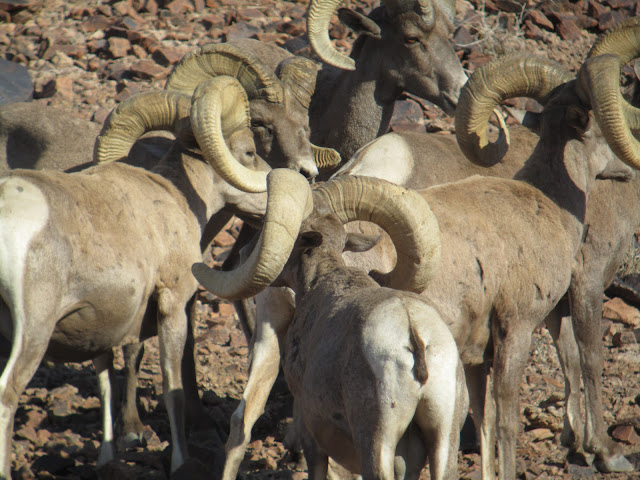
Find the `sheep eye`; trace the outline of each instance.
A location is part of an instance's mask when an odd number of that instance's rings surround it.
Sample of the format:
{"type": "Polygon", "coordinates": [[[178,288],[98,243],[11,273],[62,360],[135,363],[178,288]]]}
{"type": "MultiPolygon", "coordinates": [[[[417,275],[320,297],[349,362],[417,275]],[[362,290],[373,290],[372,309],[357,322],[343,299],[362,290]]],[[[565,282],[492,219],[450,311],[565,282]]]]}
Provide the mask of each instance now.
{"type": "Polygon", "coordinates": [[[414,37],[405,37],[405,43],[408,44],[414,44],[419,42],[418,38],[414,37]]]}

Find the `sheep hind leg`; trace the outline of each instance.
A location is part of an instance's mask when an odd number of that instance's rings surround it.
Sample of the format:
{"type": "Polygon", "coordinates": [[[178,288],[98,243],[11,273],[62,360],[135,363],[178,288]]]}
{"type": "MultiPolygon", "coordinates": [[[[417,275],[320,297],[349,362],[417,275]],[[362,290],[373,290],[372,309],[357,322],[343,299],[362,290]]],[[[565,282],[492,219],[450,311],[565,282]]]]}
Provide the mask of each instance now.
{"type": "Polygon", "coordinates": [[[144,343],[140,342],[135,344],[128,344],[123,347],[125,379],[124,393],[121,406],[120,415],[121,432],[118,436],[117,444],[119,449],[123,449],[141,446],[144,446],[144,426],[140,418],[137,403],[137,390],[138,374],[140,366],[144,353],[144,343]]]}
{"type": "Polygon", "coordinates": [[[588,279],[583,279],[574,276],[569,292],[573,327],[580,354],[581,371],[584,387],[586,420],[585,427],[584,447],[585,451],[596,455],[596,467],[603,472],[630,472],[634,470],[633,465],[625,458],[619,445],[608,436],[604,420],[602,392],[603,356],[603,347],[600,329],[600,321],[602,313],[602,287],[598,289],[597,285],[592,286],[590,292],[588,279]]]}
{"type": "Polygon", "coordinates": [[[14,310],[12,315],[13,321],[13,337],[11,353],[0,379],[0,478],[11,479],[12,444],[14,420],[20,397],[37,369],[44,356],[55,325],[42,316],[39,320],[33,319],[26,325],[25,314],[14,310]]]}
{"type": "Polygon", "coordinates": [[[485,364],[479,365],[470,365],[465,367],[465,374],[470,400],[470,406],[472,410],[472,418],[479,438],[482,467],[482,480],[491,480],[495,478],[496,445],[495,428],[495,402],[491,391],[492,385],[490,382],[489,367],[485,364]]]}
{"type": "Polygon", "coordinates": [[[302,419],[298,417],[299,418],[293,420],[299,422],[298,427],[299,439],[302,445],[303,450],[308,469],[308,476],[309,480],[324,480],[329,478],[329,459],[327,455],[321,451],[316,442],[306,428],[302,419]]]}
{"type": "Polygon", "coordinates": [[[418,404],[414,420],[421,429],[429,459],[430,475],[431,480],[454,480],[458,478],[457,469],[458,452],[460,440],[460,432],[469,408],[469,397],[466,388],[462,365],[458,364],[454,372],[433,371],[434,380],[438,378],[445,380],[435,384],[426,384],[426,390],[418,404]],[[453,381],[451,373],[455,375],[453,381]]]}
{"type": "Polygon", "coordinates": [[[531,345],[531,330],[524,328],[515,328],[522,319],[516,316],[506,319],[495,319],[492,324],[492,337],[494,344],[493,383],[493,392],[496,404],[496,435],[498,447],[499,473],[499,480],[513,480],[516,476],[516,438],[519,431],[520,420],[519,415],[519,389],[524,373],[531,345]]]}
{"type": "Polygon", "coordinates": [[[113,418],[112,414],[113,410],[112,387],[113,367],[113,352],[110,351],[92,360],[98,377],[101,405],[101,411],[103,431],[102,441],[96,466],[100,467],[104,465],[115,458],[113,423],[113,418]]]}
{"type": "Polygon", "coordinates": [[[185,426],[185,398],[182,386],[181,371],[181,366],[187,334],[187,317],[185,309],[186,302],[176,298],[170,290],[166,289],[160,292],[158,299],[158,333],[161,369],[163,377],[163,396],[169,418],[172,444],[171,473],[175,472],[184,462],[188,456],[185,426]]]}
{"type": "Polygon", "coordinates": [[[346,401],[349,406],[346,413],[349,424],[352,430],[353,445],[360,461],[361,475],[363,480],[395,480],[396,451],[416,412],[416,404],[409,399],[404,399],[397,395],[399,389],[393,388],[389,390],[381,387],[376,393],[379,401],[373,408],[369,399],[358,395],[348,395],[346,401]],[[390,398],[396,399],[391,406],[385,402],[390,398]]]}

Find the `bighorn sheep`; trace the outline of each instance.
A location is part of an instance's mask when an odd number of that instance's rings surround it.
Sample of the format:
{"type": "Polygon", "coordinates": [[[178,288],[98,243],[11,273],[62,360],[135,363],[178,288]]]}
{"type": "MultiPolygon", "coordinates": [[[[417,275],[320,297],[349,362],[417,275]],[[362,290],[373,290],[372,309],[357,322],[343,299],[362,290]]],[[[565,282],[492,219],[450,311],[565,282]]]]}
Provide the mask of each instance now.
{"type": "MultiPolygon", "coordinates": [[[[311,0],[308,13],[308,36],[315,53],[327,64],[318,72],[315,90],[309,108],[311,139],[314,143],[337,150],[342,159],[348,159],[362,146],[388,131],[396,100],[404,90],[431,101],[449,113],[454,110],[459,93],[467,78],[450,41],[455,12],[455,0],[383,0],[381,7],[374,9],[368,17],[350,9],[340,9],[339,16],[341,21],[359,35],[352,50],[350,58],[338,54],[330,44],[328,33],[330,19],[340,0],[311,0]]],[[[258,53],[273,69],[281,59],[279,47],[248,39],[235,42],[241,48],[258,53]]],[[[236,306],[246,331],[252,329],[255,321],[236,301],[236,306]]],[[[320,178],[326,178],[335,168],[322,168],[320,178]]]]}
{"type": "Polygon", "coordinates": [[[309,109],[310,115],[311,139],[318,144],[336,149],[347,160],[363,145],[388,131],[395,101],[403,90],[433,102],[450,114],[455,108],[460,90],[466,81],[466,76],[450,41],[456,9],[454,0],[383,0],[381,7],[374,9],[367,17],[350,9],[339,9],[339,20],[359,35],[348,58],[336,52],[331,45],[328,34],[329,21],[340,0],[311,0],[308,14],[308,35],[312,48],[325,63],[341,69],[324,66],[318,75],[316,90],[309,109]]]}
{"type": "Polygon", "coordinates": [[[210,275],[205,264],[193,265],[194,274],[207,289],[221,296],[248,296],[272,283],[290,286],[296,293],[296,311],[283,346],[283,363],[286,379],[302,412],[302,440],[311,479],[323,479],[327,476],[328,456],[367,479],[419,478],[428,454],[432,479],[456,479],[459,432],[468,409],[468,399],[462,366],[453,337],[435,310],[417,294],[381,287],[363,270],[345,265],[342,256],[344,249],[362,251],[374,245],[378,238],[347,234],[342,227],[344,222],[365,218],[382,225],[406,254],[391,275],[397,278],[410,277],[422,286],[432,278],[437,270],[440,249],[437,222],[426,204],[418,194],[386,182],[372,179],[342,178],[325,184],[313,191],[299,174],[284,170],[269,173],[269,197],[262,235],[254,254],[240,271],[210,275]]]}
{"type": "Polygon", "coordinates": [[[177,143],[152,172],[117,162],[69,174],[52,171],[14,170],[0,180],[0,292],[3,302],[0,312],[0,332],[13,340],[10,358],[0,378],[0,477],[10,478],[12,426],[19,397],[44,355],[59,361],[82,361],[93,358],[98,372],[104,421],[103,441],[98,461],[101,465],[113,457],[109,375],[112,347],[140,341],[155,333],[159,334],[164,395],[171,426],[173,448],[171,470],[176,470],[187,456],[184,429],[184,405],[180,375],[180,365],[187,327],[184,307],[198,286],[189,269],[192,263],[201,261],[200,236],[209,217],[224,208],[259,219],[265,211],[266,194],[247,194],[230,186],[223,178],[245,181],[244,190],[264,191],[267,164],[257,156],[250,127],[248,99],[241,85],[232,77],[220,76],[200,84],[191,97],[174,92],[153,92],[133,97],[114,110],[97,142],[96,157],[99,163],[119,160],[142,133],[155,129],[172,129],[185,145],[177,143]]]}
{"type": "MultiPolygon", "coordinates": [[[[395,102],[402,92],[406,91],[433,102],[449,113],[453,112],[460,90],[467,79],[448,37],[452,33],[455,14],[455,2],[450,0],[384,0],[381,7],[374,9],[368,17],[350,9],[340,9],[339,16],[341,21],[359,35],[354,45],[350,58],[339,55],[330,44],[328,37],[329,21],[340,0],[311,0],[308,14],[308,34],[311,45],[317,55],[327,63],[317,74],[316,87],[309,108],[311,139],[314,143],[337,150],[343,159],[348,159],[363,145],[388,131],[395,102]]],[[[234,42],[245,50],[257,53],[273,70],[282,59],[279,47],[248,39],[234,42]]]]}
{"type": "MultiPolygon", "coordinates": [[[[599,126],[590,121],[589,112],[591,105],[605,136],[617,154],[627,162],[636,161],[620,147],[619,137],[632,146],[623,122],[613,126],[608,118],[620,119],[610,97],[619,94],[617,87],[618,58],[606,55],[586,60],[576,81],[568,82],[570,76],[557,65],[528,58],[521,60],[512,58],[484,67],[464,91],[474,89],[467,97],[482,98],[480,115],[476,104],[465,105],[457,120],[458,132],[484,128],[497,98],[509,95],[533,95],[545,104],[541,125],[541,139],[515,180],[475,176],[464,180],[425,190],[423,194],[440,222],[445,268],[423,293],[438,309],[454,334],[467,369],[477,371],[485,361],[483,357],[490,337],[494,346],[494,389],[498,411],[498,437],[501,478],[515,478],[515,438],[517,431],[517,388],[526,360],[531,332],[553,309],[569,287],[575,256],[581,246],[586,200],[597,175],[605,173],[611,178],[629,179],[632,172],[622,167],[602,137],[599,126]],[[606,72],[616,78],[616,83],[604,83],[606,72]],[[479,91],[483,77],[487,79],[486,91],[479,91]],[[502,78],[497,93],[494,82],[502,78]],[[509,72],[505,80],[499,72],[509,72]],[[473,119],[468,121],[470,107],[473,119]]],[[[261,411],[277,371],[279,339],[291,313],[290,308],[274,298],[264,297],[257,302],[269,318],[261,318],[256,329],[256,341],[249,379],[240,407],[234,415],[227,451],[233,453],[248,440],[253,423],[261,411]]],[[[493,427],[491,412],[482,420],[484,398],[481,393],[484,383],[475,375],[467,375],[474,411],[481,427],[484,478],[493,478],[493,427]]],[[[472,130],[461,141],[463,152],[477,158],[469,138],[486,143],[486,137],[472,130]]],[[[480,155],[489,159],[505,152],[503,143],[496,147],[491,143],[488,155],[485,148],[480,155]]],[[[382,256],[393,257],[393,252],[386,251],[382,256]]]]}
{"type": "MultiPolygon", "coordinates": [[[[273,73],[258,57],[233,45],[206,45],[194,51],[177,64],[167,82],[166,89],[191,94],[200,82],[217,75],[235,75],[249,94],[253,130],[257,149],[271,166],[285,166],[302,171],[310,177],[318,173],[314,161],[323,166],[335,164],[339,158],[332,150],[310,145],[308,139],[308,103],[314,88],[316,68],[315,63],[307,59],[292,57],[287,51],[277,57],[273,73]]],[[[79,170],[90,166],[90,155],[99,126],[94,123],[71,118],[58,110],[33,103],[3,106],[0,110],[0,138],[6,147],[7,167],[70,170],[79,170]]],[[[127,443],[137,441],[142,432],[142,425],[135,402],[136,377],[131,369],[142,354],[142,345],[125,345],[125,356],[128,360],[125,400],[122,411],[123,433],[118,439],[127,443]]],[[[129,143],[121,150],[122,161],[150,169],[171,146],[173,140],[156,136],[140,138],[128,152],[129,143]]],[[[200,413],[193,365],[189,365],[182,373],[193,378],[185,384],[189,405],[188,413],[200,413]]],[[[231,216],[231,212],[223,209],[207,225],[202,242],[204,248],[231,216]]]]}
{"type": "MultiPolygon", "coordinates": [[[[640,176],[636,175],[628,182],[602,178],[596,182],[587,202],[585,223],[588,229],[577,256],[569,289],[571,321],[559,325],[557,321],[566,309],[564,300],[546,321],[556,343],[561,364],[565,375],[566,407],[563,440],[572,450],[589,455],[594,454],[598,469],[605,472],[630,471],[633,467],[623,456],[619,446],[608,437],[603,419],[602,394],[602,347],[600,339],[601,298],[603,289],[610,284],[628,248],[629,241],[640,221],[640,209],[628,207],[640,203],[640,176]],[[582,422],[580,410],[580,369],[585,387],[586,426],[582,422]]],[[[460,154],[451,137],[420,134],[388,134],[363,147],[336,175],[346,174],[363,175],[384,178],[409,188],[422,188],[464,178],[476,174],[510,177],[520,168],[533,149],[538,136],[524,128],[510,130],[511,143],[518,149],[510,149],[500,163],[489,168],[479,167],[466,161],[460,154]],[[389,152],[393,152],[393,163],[388,162],[389,152]]],[[[626,64],[638,55],[637,45],[628,39],[640,32],[640,18],[633,18],[621,23],[600,37],[589,52],[589,57],[607,53],[620,53],[622,64],[626,64]]],[[[638,130],[637,116],[630,108],[629,121],[631,130],[638,130]]],[[[535,118],[528,117],[528,122],[537,122],[535,118]]]]}

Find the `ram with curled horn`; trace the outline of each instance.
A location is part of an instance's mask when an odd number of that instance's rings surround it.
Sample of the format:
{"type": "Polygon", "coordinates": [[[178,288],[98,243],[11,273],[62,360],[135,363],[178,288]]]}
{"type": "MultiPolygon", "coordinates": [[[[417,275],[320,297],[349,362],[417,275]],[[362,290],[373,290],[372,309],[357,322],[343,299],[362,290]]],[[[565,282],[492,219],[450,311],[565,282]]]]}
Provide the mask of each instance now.
{"type": "MultiPolygon", "coordinates": [[[[464,375],[453,337],[435,310],[417,294],[382,287],[363,270],[344,265],[343,250],[365,251],[379,238],[345,233],[344,222],[366,219],[385,228],[401,253],[395,270],[379,277],[379,282],[401,284],[405,288],[421,291],[437,273],[440,248],[437,222],[425,202],[417,194],[381,180],[361,178],[344,178],[329,182],[312,191],[301,176],[283,169],[269,173],[269,199],[263,229],[251,255],[241,267],[231,272],[213,271],[203,264],[193,265],[193,273],[207,289],[224,298],[252,296],[269,285],[286,285],[296,292],[296,314],[289,325],[280,328],[277,334],[288,339],[283,346],[283,364],[286,380],[302,413],[302,440],[311,478],[326,478],[329,457],[366,479],[418,478],[428,455],[431,477],[440,480],[457,478],[457,456],[459,433],[468,408],[464,375]]],[[[236,445],[230,437],[223,479],[234,479],[247,443],[236,445]]]]}
{"type": "Polygon", "coordinates": [[[357,35],[350,58],[338,53],[331,44],[328,36],[330,19],[341,0],[311,0],[308,12],[308,37],[314,52],[327,64],[318,74],[316,89],[310,108],[311,139],[314,143],[336,149],[346,161],[362,146],[388,131],[395,102],[404,91],[433,102],[450,114],[456,108],[459,93],[467,78],[450,41],[456,9],[454,0],[385,0],[367,16],[353,10],[342,8],[338,11],[339,20],[357,35]]]}
{"type": "Polygon", "coordinates": [[[308,111],[310,99],[315,89],[317,65],[309,59],[282,54],[277,47],[272,48],[265,58],[240,45],[226,44],[208,44],[191,52],[175,65],[166,82],[165,89],[178,91],[190,95],[200,82],[218,75],[228,75],[236,78],[246,90],[250,103],[253,132],[258,154],[273,168],[284,167],[299,171],[311,179],[318,174],[318,165],[322,167],[336,165],[341,160],[334,150],[313,146],[309,140],[309,122],[308,111]]]}
{"type": "Polygon", "coordinates": [[[211,216],[225,208],[249,219],[262,217],[266,207],[266,176],[269,166],[256,155],[246,94],[237,80],[223,75],[200,83],[191,97],[173,91],[158,91],[131,97],[112,112],[96,145],[98,165],[78,173],[15,170],[0,180],[0,307],[0,332],[12,341],[11,354],[0,379],[0,477],[10,478],[13,421],[20,396],[43,357],[58,361],[94,361],[98,373],[103,411],[103,438],[98,461],[99,466],[114,458],[109,375],[113,347],[139,342],[154,334],[159,334],[164,398],[170,420],[172,448],[171,471],[178,469],[187,455],[184,422],[184,399],[180,377],[180,368],[187,329],[185,306],[198,287],[189,267],[202,259],[200,240],[205,225],[211,216]],[[151,172],[118,162],[136,137],[155,129],[174,129],[179,140],[151,172]]]}
{"type": "MultiPolygon", "coordinates": [[[[569,310],[568,298],[564,298],[545,321],[554,340],[565,377],[566,406],[562,441],[570,450],[572,455],[576,453],[591,461],[603,472],[630,471],[631,465],[623,456],[620,447],[609,437],[604,420],[601,391],[603,364],[599,325],[602,311],[602,291],[611,284],[618,267],[625,259],[638,253],[629,250],[629,244],[633,245],[634,233],[640,221],[640,209],[628,207],[640,204],[640,177],[636,174],[629,182],[609,177],[605,172],[599,176],[587,201],[585,222],[589,229],[576,258],[569,290],[571,319],[566,317],[569,310]],[[583,423],[580,398],[583,380],[587,425],[583,423]]],[[[508,135],[514,148],[509,148],[501,161],[491,167],[479,166],[469,162],[462,155],[454,138],[432,134],[394,133],[383,136],[361,149],[336,175],[348,174],[380,177],[409,188],[422,188],[463,179],[477,174],[511,178],[524,164],[538,141],[539,115],[529,111],[524,118],[523,127],[511,128],[508,135]],[[389,162],[388,151],[394,151],[393,162],[389,162]]],[[[640,18],[632,18],[617,25],[598,39],[589,53],[589,57],[610,53],[620,55],[622,65],[639,56],[640,18]]],[[[640,131],[639,115],[636,108],[626,102],[621,102],[623,114],[610,116],[628,124],[621,132],[640,131]]],[[[381,268],[373,256],[380,253],[372,249],[369,265],[381,268]]],[[[634,144],[628,139],[620,154],[634,144]]],[[[356,262],[368,262],[360,254],[356,262]]]]}
{"type": "MultiPolygon", "coordinates": [[[[486,155],[486,137],[482,130],[501,97],[532,93],[545,107],[540,117],[540,141],[513,180],[477,176],[425,190],[423,194],[439,220],[445,264],[456,268],[443,269],[423,293],[444,315],[445,321],[452,329],[468,372],[467,379],[481,379],[485,366],[484,352],[490,337],[495,349],[494,368],[499,422],[498,445],[501,478],[514,478],[515,459],[514,441],[517,431],[517,390],[532,331],[546,316],[552,314],[572,281],[576,255],[582,244],[587,201],[598,176],[623,184],[634,175],[612,152],[630,150],[624,144],[629,138],[624,125],[601,130],[599,123],[604,118],[615,118],[629,109],[621,107],[618,89],[598,79],[608,72],[617,79],[620,59],[606,55],[587,59],[576,81],[556,64],[531,57],[511,57],[483,68],[467,86],[473,94],[463,94],[464,102],[477,102],[481,107],[460,105],[459,116],[473,112],[474,118],[458,117],[460,142],[476,163],[495,162],[486,155]]],[[[254,363],[243,398],[243,410],[231,430],[249,432],[268,395],[254,379],[265,385],[270,362],[254,363]]],[[[470,386],[472,407],[481,434],[484,478],[493,478],[494,428],[491,411],[483,418],[483,382],[470,386]]],[[[286,294],[271,290],[258,295],[258,331],[274,329],[287,322],[286,294]]],[[[605,468],[627,469],[628,463],[607,437],[598,439],[610,450],[599,452],[600,460],[610,462],[605,468]]],[[[278,338],[274,335],[255,342],[253,358],[266,358],[278,351],[278,338]]],[[[376,257],[394,257],[390,247],[376,253],[376,257]]],[[[378,260],[364,259],[356,265],[380,265],[378,260]]],[[[636,166],[634,156],[626,156],[624,161],[636,166]]],[[[496,152],[505,152],[504,147],[488,147],[496,152]]]]}

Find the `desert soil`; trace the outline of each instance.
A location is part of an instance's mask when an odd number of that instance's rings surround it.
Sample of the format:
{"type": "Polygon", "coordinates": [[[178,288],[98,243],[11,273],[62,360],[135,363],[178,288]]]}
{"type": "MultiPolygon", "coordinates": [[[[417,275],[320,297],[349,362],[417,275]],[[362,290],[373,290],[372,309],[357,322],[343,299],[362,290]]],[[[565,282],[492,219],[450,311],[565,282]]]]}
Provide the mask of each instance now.
{"type": "MultiPolygon", "coordinates": [[[[100,2],[93,0],[16,0],[0,3],[0,57],[27,67],[33,81],[34,101],[64,109],[70,114],[100,123],[118,102],[138,92],[162,88],[172,64],[199,45],[249,36],[277,44],[297,53],[309,53],[304,37],[306,1],[258,0],[131,0],[100,2]]],[[[146,446],[122,451],[118,459],[98,472],[95,467],[101,431],[97,382],[91,364],[55,364],[44,362],[22,397],[15,424],[14,449],[14,478],[65,479],[166,479],[170,453],[168,420],[162,403],[157,341],[151,338],[148,343],[139,381],[139,408],[146,427],[146,446]]],[[[458,0],[457,28],[453,39],[463,64],[470,71],[490,59],[514,51],[528,51],[549,57],[576,71],[597,35],[618,21],[640,13],[640,3],[632,0],[575,1],[458,0]]],[[[196,319],[196,349],[200,392],[209,418],[189,434],[190,461],[175,478],[219,478],[230,415],[237,406],[247,379],[248,348],[232,304],[200,291],[196,319]]],[[[562,376],[549,334],[542,326],[534,335],[530,360],[521,388],[521,431],[518,437],[518,474],[528,480],[588,478],[617,480],[640,478],[640,474],[601,474],[577,462],[567,462],[567,450],[560,445],[564,393],[562,376]]],[[[605,417],[611,435],[621,442],[624,451],[640,472],[640,406],[638,329],[640,313],[634,310],[614,320],[603,318],[602,327],[605,359],[604,386],[605,417]]],[[[253,439],[241,468],[241,477],[251,479],[306,479],[303,462],[283,447],[283,433],[290,419],[291,402],[282,379],[278,381],[263,415],[253,430],[253,439]]],[[[392,129],[452,133],[452,121],[431,104],[409,96],[398,102],[392,129]]],[[[479,455],[467,441],[458,458],[461,479],[479,479],[479,455]]],[[[240,221],[233,222],[216,240],[212,250],[213,262],[220,262],[234,240],[240,221]]],[[[347,50],[355,37],[334,20],[331,34],[338,47],[347,50]]],[[[374,0],[351,1],[349,6],[368,13],[374,0]]]]}

